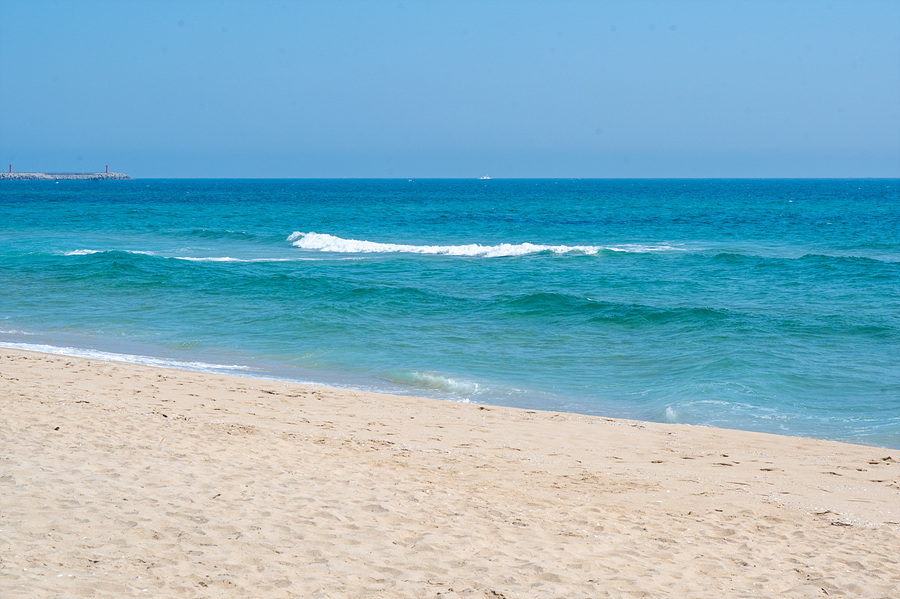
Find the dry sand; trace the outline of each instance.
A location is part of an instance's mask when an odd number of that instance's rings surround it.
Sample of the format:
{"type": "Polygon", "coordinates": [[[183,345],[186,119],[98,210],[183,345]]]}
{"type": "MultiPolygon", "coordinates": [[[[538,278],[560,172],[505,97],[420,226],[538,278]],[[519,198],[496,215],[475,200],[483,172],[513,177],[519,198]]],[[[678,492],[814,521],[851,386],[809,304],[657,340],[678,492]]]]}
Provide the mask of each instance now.
{"type": "Polygon", "coordinates": [[[771,435],[442,402],[0,349],[0,597],[30,597],[567,597],[900,597],[900,451],[771,435]]]}

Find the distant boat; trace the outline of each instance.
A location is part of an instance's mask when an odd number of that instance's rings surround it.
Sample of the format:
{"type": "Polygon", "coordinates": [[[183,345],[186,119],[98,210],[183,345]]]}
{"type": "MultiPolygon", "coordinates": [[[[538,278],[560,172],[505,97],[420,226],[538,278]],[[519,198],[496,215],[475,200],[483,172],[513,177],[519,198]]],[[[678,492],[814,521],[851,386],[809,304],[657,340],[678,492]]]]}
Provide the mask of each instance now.
{"type": "Polygon", "coordinates": [[[492,178],[489,176],[485,175],[478,178],[480,180],[489,180],[492,178]]]}

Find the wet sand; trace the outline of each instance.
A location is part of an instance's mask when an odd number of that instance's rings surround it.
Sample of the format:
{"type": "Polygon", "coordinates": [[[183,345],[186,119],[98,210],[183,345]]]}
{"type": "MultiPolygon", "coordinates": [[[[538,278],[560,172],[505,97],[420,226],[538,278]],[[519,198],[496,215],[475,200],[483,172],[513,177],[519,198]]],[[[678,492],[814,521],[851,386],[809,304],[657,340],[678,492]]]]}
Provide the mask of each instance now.
{"type": "Polygon", "coordinates": [[[30,597],[508,597],[898,597],[900,586],[900,455],[892,450],[773,435],[444,402],[0,349],[0,597],[30,597]]]}

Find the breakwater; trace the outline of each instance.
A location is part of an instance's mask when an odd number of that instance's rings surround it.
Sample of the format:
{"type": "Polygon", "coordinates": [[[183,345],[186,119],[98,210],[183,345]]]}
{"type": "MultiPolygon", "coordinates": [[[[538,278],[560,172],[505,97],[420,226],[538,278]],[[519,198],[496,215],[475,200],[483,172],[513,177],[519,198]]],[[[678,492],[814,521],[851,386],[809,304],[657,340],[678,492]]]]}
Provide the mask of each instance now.
{"type": "Polygon", "coordinates": [[[130,176],[120,173],[39,173],[15,172],[13,173],[0,173],[0,180],[132,180],[130,176]]]}

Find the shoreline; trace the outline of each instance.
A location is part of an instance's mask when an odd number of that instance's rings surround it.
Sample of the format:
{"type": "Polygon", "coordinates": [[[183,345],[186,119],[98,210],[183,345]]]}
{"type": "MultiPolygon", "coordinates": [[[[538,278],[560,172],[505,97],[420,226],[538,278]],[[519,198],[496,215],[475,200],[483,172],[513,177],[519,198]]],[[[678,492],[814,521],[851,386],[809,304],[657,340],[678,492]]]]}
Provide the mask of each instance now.
{"type": "Polygon", "coordinates": [[[186,358],[160,357],[149,354],[127,353],[81,347],[63,346],[22,342],[0,341],[0,353],[5,349],[57,356],[78,358],[144,366],[230,376],[249,379],[301,385],[330,389],[339,392],[356,393],[372,393],[378,395],[398,396],[497,408],[524,409],[550,413],[561,413],[577,416],[595,417],[634,422],[679,425],[707,428],[714,430],[756,433],[780,437],[826,441],[900,452],[900,448],[888,445],[870,444],[841,439],[809,437],[784,433],[715,426],[704,424],[667,422],[660,420],[646,420],[621,416],[607,416],[603,414],[584,412],[572,412],[534,407],[525,408],[500,404],[424,394],[420,395],[414,390],[405,388],[389,389],[333,381],[319,381],[313,377],[295,378],[273,371],[269,372],[239,363],[216,363],[192,360],[186,358]]]}
{"type": "Polygon", "coordinates": [[[888,449],[758,433],[458,403],[0,348],[0,497],[0,592],[4,597],[107,596],[136,593],[172,596],[356,596],[481,597],[688,595],[695,597],[758,596],[813,597],[826,593],[881,598],[895,593],[900,564],[892,548],[900,545],[900,456],[888,449]]]}

